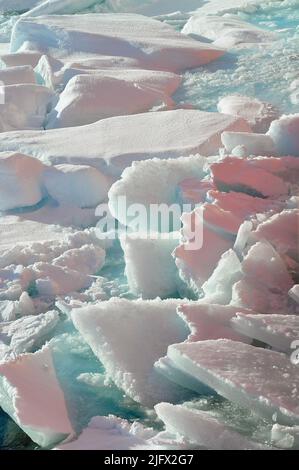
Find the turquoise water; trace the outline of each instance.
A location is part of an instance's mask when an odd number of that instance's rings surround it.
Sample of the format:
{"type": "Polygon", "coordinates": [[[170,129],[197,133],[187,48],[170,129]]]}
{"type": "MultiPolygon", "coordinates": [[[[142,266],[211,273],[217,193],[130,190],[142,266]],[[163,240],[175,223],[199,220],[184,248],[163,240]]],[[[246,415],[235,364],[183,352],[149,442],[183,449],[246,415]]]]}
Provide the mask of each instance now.
{"type": "MultiPolygon", "coordinates": [[[[252,14],[240,12],[239,16],[243,19],[267,30],[279,33],[280,37],[271,47],[260,49],[256,48],[231,52],[212,64],[184,74],[183,84],[175,96],[177,103],[190,103],[196,108],[209,111],[216,111],[217,103],[221,97],[233,93],[239,93],[267,100],[274,104],[284,113],[299,112],[299,105],[291,104],[289,86],[299,72],[299,2],[294,0],[257,8],[252,14]]],[[[124,418],[142,420],[146,425],[159,426],[153,414],[130,400],[112,384],[95,387],[78,381],[78,376],[83,373],[94,374],[104,374],[103,368],[72,326],[69,320],[65,318],[57,328],[53,342],[55,363],[59,380],[68,399],[68,407],[71,419],[77,423],[77,430],[86,425],[93,415],[106,415],[111,413],[124,418]]],[[[265,442],[269,436],[270,424],[255,415],[220,398],[204,397],[191,403],[199,408],[211,411],[232,423],[235,429],[242,433],[265,442]]],[[[105,278],[103,288],[108,298],[112,296],[131,298],[124,272],[124,261],[118,244],[108,254],[106,265],[99,274],[105,278]]],[[[37,448],[30,439],[0,410],[0,449],[37,448]]],[[[18,16],[0,16],[0,42],[8,42],[11,29],[18,16]]],[[[166,21],[179,31],[184,25],[185,20],[172,20],[166,21]]],[[[99,6],[93,8],[89,11],[99,11],[99,6]]]]}

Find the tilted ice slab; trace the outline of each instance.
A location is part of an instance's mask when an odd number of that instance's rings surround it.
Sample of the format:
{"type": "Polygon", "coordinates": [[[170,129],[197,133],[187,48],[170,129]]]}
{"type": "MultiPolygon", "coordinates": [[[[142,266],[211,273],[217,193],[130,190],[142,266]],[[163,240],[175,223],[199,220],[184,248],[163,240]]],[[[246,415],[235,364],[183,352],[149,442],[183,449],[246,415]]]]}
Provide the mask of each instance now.
{"type": "Polygon", "coordinates": [[[236,318],[232,318],[231,323],[233,328],[238,332],[247,336],[261,341],[271,346],[276,350],[290,354],[292,350],[292,343],[299,339],[299,316],[291,315],[273,315],[269,314],[265,315],[248,315],[241,313],[237,313],[236,318]]]}
{"type": "Polygon", "coordinates": [[[273,33],[262,29],[242,20],[236,16],[224,16],[202,15],[201,10],[199,13],[192,16],[184,27],[182,31],[185,34],[203,36],[213,41],[217,46],[229,49],[237,47],[247,47],[253,44],[267,43],[271,43],[276,39],[276,35],[273,33]]]}
{"type": "Polygon", "coordinates": [[[279,155],[288,155],[299,156],[299,114],[295,114],[291,115],[284,115],[279,119],[272,122],[269,130],[267,134],[272,138],[279,153],[279,155]]]}
{"type": "Polygon", "coordinates": [[[32,299],[27,292],[24,292],[20,295],[19,300],[4,300],[0,301],[0,322],[10,322],[15,320],[20,317],[34,315],[36,314],[36,311],[34,303],[32,299]]]}
{"type": "Polygon", "coordinates": [[[0,62],[1,62],[7,67],[32,66],[30,67],[34,68],[37,65],[42,55],[42,52],[34,51],[29,51],[31,50],[17,53],[8,53],[0,55],[0,62]]]}
{"type": "MultiPolygon", "coordinates": [[[[151,205],[158,204],[170,205],[177,202],[177,186],[179,182],[186,178],[193,176],[200,178],[204,176],[205,159],[199,155],[195,155],[190,157],[172,158],[161,160],[157,159],[149,159],[145,161],[135,162],[123,172],[121,178],[112,185],[109,192],[109,207],[112,215],[125,225],[130,225],[135,219],[135,214],[124,210],[121,204],[122,198],[126,197],[126,203],[128,208],[134,204],[141,204],[150,212],[151,205]]],[[[170,225],[168,221],[162,221],[166,225],[159,227],[158,222],[153,216],[150,220],[146,219],[144,223],[139,228],[145,230],[149,229],[158,230],[165,232],[169,231],[170,225]]],[[[174,220],[175,229],[180,229],[180,224],[179,220],[174,220]]],[[[180,213],[176,218],[179,219],[180,213]]]]}
{"type": "Polygon", "coordinates": [[[72,78],[67,84],[59,99],[55,109],[49,114],[46,127],[47,129],[78,126],[92,123],[105,118],[124,115],[135,114],[149,110],[155,107],[165,108],[166,109],[172,107],[174,103],[167,95],[163,94],[157,90],[141,86],[137,83],[110,77],[101,77],[94,74],[92,75],[78,75],[72,78]]]}
{"type": "Polygon", "coordinates": [[[248,439],[230,428],[218,419],[207,412],[194,409],[179,405],[173,405],[169,403],[160,403],[155,406],[155,410],[159,418],[165,423],[167,431],[174,434],[178,434],[186,438],[192,443],[202,446],[210,450],[246,450],[261,449],[265,447],[260,444],[256,443],[248,439]]]}
{"type": "Polygon", "coordinates": [[[204,299],[199,301],[185,304],[183,302],[177,309],[178,315],[186,322],[191,332],[188,338],[188,342],[192,342],[216,339],[230,339],[235,341],[248,342],[250,341],[246,337],[246,333],[242,332],[241,333],[234,331],[231,322],[238,312],[242,310],[244,317],[251,313],[253,318],[255,316],[251,310],[238,308],[233,306],[204,303],[204,299]]]}
{"type": "Polygon", "coordinates": [[[0,70],[0,77],[1,85],[31,84],[35,84],[36,82],[34,72],[32,66],[18,66],[14,67],[10,67],[0,70]]]}
{"type": "MultiPolygon", "coordinates": [[[[261,241],[265,239],[270,242],[273,246],[282,256],[286,255],[292,259],[297,261],[298,251],[298,238],[299,216],[299,209],[295,209],[285,210],[277,214],[275,214],[259,224],[257,228],[254,232],[254,236],[261,241]]],[[[297,177],[296,172],[295,175],[297,177]]]]}
{"type": "Polygon", "coordinates": [[[53,445],[73,433],[72,427],[69,420],[66,407],[65,399],[57,380],[53,363],[51,351],[47,345],[36,353],[30,353],[19,356],[17,359],[0,363],[0,402],[3,409],[30,437],[36,443],[43,447],[53,445]]]}
{"type": "Polygon", "coordinates": [[[27,83],[21,84],[4,86],[1,91],[1,99],[2,101],[0,111],[0,128],[2,132],[23,129],[42,129],[48,109],[53,95],[49,89],[43,86],[27,83]]]}
{"type": "Polygon", "coordinates": [[[194,68],[212,61],[223,55],[224,51],[204,43],[199,42],[180,34],[167,25],[152,19],[140,15],[128,14],[86,14],[88,15],[64,16],[46,16],[33,18],[23,17],[17,22],[12,32],[11,45],[11,52],[17,52],[21,49],[28,48],[33,44],[34,48],[63,61],[74,59],[83,54],[85,58],[103,55],[112,55],[136,58],[140,60],[146,68],[174,71],[180,71],[190,68],[194,68]]]}
{"type": "Polygon", "coordinates": [[[187,328],[183,320],[178,317],[176,308],[182,300],[173,300],[132,301],[114,298],[107,302],[102,302],[96,305],[72,310],[72,319],[75,326],[104,366],[108,377],[112,379],[118,387],[124,390],[126,394],[136,401],[149,406],[163,399],[171,400],[180,395],[180,391],[174,388],[172,383],[157,374],[154,368],[154,363],[161,357],[165,355],[169,344],[185,340],[188,335],[187,328]]]}
{"type": "Polygon", "coordinates": [[[91,165],[106,173],[120,175],[122,171],[134,161],[148,159],[156,157],[162,159],[179,157],[199,153],[206,155],[217,154],[221,145],[220,134],[226,130],[231,130],[248,132],[250,129],[247,123],[241,119],[230,116],[214,113],[208,113],[192,110],[176,110],[157,113],[149,113],[111,118],[78,128],[59,129],[40,132],[13,132],[0,134],[0,151],[7,150],[17,150],[38,158],[43,162],[56,165],[66,163],[91,165]]]}
{"type": "Polygon", "coordinates": [[[220,259],[221,255],[233,247],[242,220],[229,211],[223,210],[215,205],[205,203],[200,208],[196,208],[192,213],[184,213],[182,217],[184,237],[179,247],[175,249],[174,253],[177,266],[183,279],[192,287],[196,290],[200,290],[203,284],[210,278],[220,259]]]}
{"type": "Polygon", "coordinates": [[[289,313],[288,291],[290,290],[294,283],[282,258],[269,242],[265,241],[256,242],[249,250],[242,263],[242,268],[243,278],[233,286],[231,304],[250,308],[258,312],[268,314],[268,313],[283,314],[289,313]]]}
{"type": "Polygon", "coordinates": [[[279,117],[279,111],[269,103],[263,102],[255,98],[239,95],[228,95],[220,100],[217,107],[219,112],[229,114],[236,115],[245,119],[249,122],[250,126],[254,132],[261,133],[267,132],[272,121],[279,117]]]}
{"type": "Polygon", "coordinates": [[[179,241],[180,233],[163,234],[155,232],[135,232],[133,233],[127,233],[121,236],[121,245],[124,252],[124,256],[126,265],[125,271],[130,289],[132,293],[145,299],[154,299],[157,297],[166,298],[176,294],[178,287],[178,275],[176,266],[172,254],[179,241]]]}
{"type": "Polygon", "coordinates": [[[12,359],[21,354],[26,352],[30,352],[41,344],[45,337],[47,337],[59,322],[59,315],[57,311],[50,311],[43,314],[32,316],[27,316],[16,320],[12,322],[8,322],[0,323],[0,356],[1,360],[6,359],[4,360],[12,359]]]}
{"type": "Polygon", "coordinates": [[[43,166],[40,162],[33,158],[19,153],[0,152],[0,210],[4,211],[14,209],[19,207],[32,206],[40,202],[43,196],[42,185],[42,178],[43,166]]]}
{"type": "Polygon", "coordinates": [[[218,163],[211,165],[211,170],[214,182],[219,189],[225,191],[232,190],[242,192],[246,192],[254,196],[261,197],[273,197],[283,195],[287,195],[288,191],[288,185],[279,176],[267,171],[267,168],[263,168],[258,161],[247,159],[228,157],[218,163]]]}
{"type": "Polygon", "coordinates": [[[277,422],[283,424],[299,424],[299,408],[298,404],[299,390],[299,383],[298,368],[291,363],[289,357],[284,354],[225,339],[215,340],[171,345],[168,349],[168,355],[178,369],[190,374],[196,380],[207,385],[216,390],[219,394],[232,401],[249,408],[266,417],[271,419],[274,413],[277,418],[277,422]]]}

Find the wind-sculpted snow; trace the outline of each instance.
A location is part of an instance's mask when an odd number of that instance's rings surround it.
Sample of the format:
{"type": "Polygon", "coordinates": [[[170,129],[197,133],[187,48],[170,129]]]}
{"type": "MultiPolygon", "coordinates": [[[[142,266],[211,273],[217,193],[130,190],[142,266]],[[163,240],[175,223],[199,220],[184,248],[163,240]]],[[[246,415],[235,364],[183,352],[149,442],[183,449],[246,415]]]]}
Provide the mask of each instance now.
{"type": "Polygon", "coordinates": [[[34,156],[45,163],[56,165],[65,163],[90,165],[95,167],[105,174],[120,175],[123,170],[137,160],[144,160],[155,157],[165,159],[200,153],[204,155],[212,155],[216,153],[220,145],[221,131],[230,130],[249,132],[250,128],[244,120],[230,116],[191,110],[183,110],[179,110],[156,113],[152,112],[136,115],[115,117],[102,120],[90,125],[77,128],[60,129],[38,132],[0,133],[0,151],[21,151],[28,155],[34,156]]]}

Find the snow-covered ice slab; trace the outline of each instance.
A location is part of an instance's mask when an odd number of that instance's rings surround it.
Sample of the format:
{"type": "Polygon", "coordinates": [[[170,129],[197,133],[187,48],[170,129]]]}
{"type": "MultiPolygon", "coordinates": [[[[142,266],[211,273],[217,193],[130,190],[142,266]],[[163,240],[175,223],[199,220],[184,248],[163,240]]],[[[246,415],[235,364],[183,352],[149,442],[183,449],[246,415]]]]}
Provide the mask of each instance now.
{"type": "Polygon", "coordinates": [[[263,315],[248,315],[241,313],[237,313],[236,318],[232,318],[231,323],[233,328],[238,332],[251,338],[259,340],[271,346],[276,350],[290,354],[292,350],[292,343],[297,340],[299,340],[299,316],[291,315],[273,315],[269,314],[263,315]]]}
{"type": "Polygon", "coordinates": [[[229,114],[236,115],[245,119],[248,121],[253,131],[259,133],[263,133],[267,132],[272,121],[279,117],[279,112],[273,105],[261,101],[255,98],[239,95],[228,95],[220,100],[217,107],[219,112],[229,114]]]}
{"type": "Polygon", "coordinates": [[[43,198],[42,183],[42,178],[43,166],[40,162],[33,158],[19,153],[0,152],[0,210],[5,211],[21,207],[32,206],[38,203],[43,198]]]}
{"type": "Polygon", "coordinates": [[[123,389],[125,393],[136,401],[150,406],[166,398],[171,401],[182,393],[182,389],[176,389],[171,382],[158,375],[154,368],[154,364],[158,359],[166,354],[167,347],[175,342],[184,341],[188,335],[188,329],[185,323],[176,313],[176,308],[182,300],[177,299],[144,301],[140,300],[132,301],[116,298],[109,301],[99,303],[95,306],[90,306],[72,310],[72,319],[76,327],[104,366],[107,374],[119,388],[123,389]]]}
{"type": "Polygon", "coordinates": [[[163,234],[155,232],[148,233],[142,232],[124,234],[121,238],[121,245],[124,252],[124,256],[126,265],[125,271],[130,289],[132,293],[145,299],[155,299],[156,297],[167,298],[177,293],[179,281],[177,270],[172,254],[173,251],[179,243],[180,233],[175,233],[163,234]]]}
{"type": "Polygon", "coordinates": [[[88,15],[64,16],[23,17],[16,24],[12,32],[11,45],[11,52],[16,52],[30,48],[31,43],[36,49],[64,61],[78,58],[83,53],[85,58],[103,55],[112,55],[136,58],[142,61],[144,68],[165,70],[177,72],[190,68],[194,68],[212,61],[223,55],[224,51],[216,47],[196,41],[177,32],[169,26],[155,20],[140,15],[128,14],[86,14],[88,15]]]}
{"type": "Polygon", "coordinates": [[[92,123],[105,118],[124,115],[135,114],[149,110],[155,107],[163,109],[171,108],[174,104],[170,97],[152,88],[144,87],[136,82],[109,77],[103,77],[94,75],[77,75],[70,80],[61,94],[58,102],[55,108],[48,117],[46,127],[47,129],[78,126],[92,123]]]}
{"type": "Polygon", "coordinates": [[[30,437],[33,441],[43,447],[52,445],[62,440],[69,435],[73,433],[72,427],[69,420],[64,396],[56,377],[51,351],[47,345],[42,349],[35,353],[30,353],[22,355],[14,360],[0,363],[0,402],[3,409],[30,437]]]}
{"type": "Polygon", "coordinates": [[[59,315],[57,311],[50,311],[43,314],[23,317],[12,322],[8,322],[0,323],[0,358],[5,360],[12,359],[23,353],[30,352],[39,345],[51,332],[59,322],[59,315]]]}
{"type": "Polygon", "coordinates": [[[194,409],[181,405],[173,405],[169,403],[160,403],[155,406],[155,410],[159,418],[165,423],[167,431],[174,434],[178,434],[186,438],[192,443],[206,448],[210,450],[246,450],[263,449],[265,447],[248,439],[230,428],[218,419],[207,412],[194,409]]]}
{"type": "Polygon", "coordinates": [[[240,12],[245,13],[255,11],[255,7],[260,4],[264,3],[264,0],[225,0],[225,2],[222,0],[210,0],[197,8],[197,13],[204,16],[209,15],[223,15],[227,13],[236,13],[240,12]]]}
{"type": "Polygon", "coordinates": [[[219,47],[230,49],[238,47],[249,47],[256,44],[272,43],[277,38],[274,33],[262,29],[242,20],[236,16],[225,16],[223,17],[215,15],[202,15],[201,11],[198,13],[191,17],[184,27],[181,33],[192,35],[204,36],[213,41],[213,44],[219,47]]]}
{"type": "MultiPolygon", "coordinates": [[[[130,225],[135,218],[135,213],[130,218],[130,214],[123,210],[120,203],[121,198],[125,197],[127,206],[135,204],[142,204],[149,212],[152,204],[163,204],[170,205],[177,202],[177,187],[180,181],[193,176],[200,178],[204,177],[204,170],[206,159],[199,155],[195,155],[190,157],[172,158],[160,160],[156,158],[138,162],[135,162],[123,172],[121,178],[114,183],[110,189],[109,194],[109,207],[112,215],[125,225],[130,225]]],[[[167,232],[171,229],[170,224],[166,221],[164,226],[159,227],[157,220],[145,220],[146,223],[139,228],[145,230],[149,229],[167,232]]],[[[181,224],[179,220],[175,220],[175,214],[173,214],[174,223],[174,229],[179,229],[181,224]]]]}
{"type": "Polygon", "coordinates": [[[216,113],[209,113],[193,110],[176,110],[157,113],[153,112],[142,114],[109,118],[90,125],[74,128],[61,129],[38,132],[13,132],[0,134],[0,150],[20,151],[38,158],[44,162],[56,165],[66,163],[92,165],[105,172],[120,175],[122,171],[134,161],[148,159],[156,157],[162,159],[179,157],[199,153],[203,155],[216,155],[221,144],[221,133],[226,130],[250,132],[248,124],[242,119],[216,113]]]}
{"type": "Polygon", "coordinates": [[[2,132],[25,129],[29,130],[34,129],[42,129],[45,119],[53,94],[47,87],[34,84],[21,84],[4,86],[1,91],[1,99],[4,98],[4,103],[1,104],[0,113],[0,128],[2,132]]]}
{"type": "Polygon", "coordinates": [[[34,72],[31,66],[26,65],[24,66],[8,67],[0,70],[0,81],[5,85],[28,84],[35,84],[36,82],[34,72]]]}
{"type": "Polygon", "coordinates": [[[249,408],[266,417],[271,419],[274,413],[278,423],[285,424],[299,424],[299,382],[298,367],[292,364],[289,357],[284,354],[225,339],[171,345],[168,349],[168,355],[178,369],[190,374],[193,378],[208,385],[226,398],[241,405],[249,408]]]}

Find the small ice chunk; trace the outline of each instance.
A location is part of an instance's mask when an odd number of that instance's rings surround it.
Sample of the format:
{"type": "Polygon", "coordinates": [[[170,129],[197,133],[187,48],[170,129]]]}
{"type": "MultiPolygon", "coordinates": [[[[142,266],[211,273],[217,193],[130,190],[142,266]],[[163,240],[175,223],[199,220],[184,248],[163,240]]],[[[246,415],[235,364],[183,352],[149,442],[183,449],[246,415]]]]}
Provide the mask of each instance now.
{"type": "Polygon", "coordinates": [[[279,113],[277,109],[269,103],[263,102],[255,98],[239,95],[228,95],[220,100],[217,107],[219,112],[226,114],[230,114],[241,117],[247,120],[254,133],[263,133],[267,132],[272,121],[279,118],[279,113]]]}
{"type": "Polygon", "coordinates": [[[299,408],[298,404],[299,392],[299,383],[298,368],[290,362],[289,358],[284,354],[225,339],[220,339],[172,345],[168,349],[168,355],[178,369],[188,373],[200,382],[206,384],[216,390],[219,394],[232,401],[249,408],[270,419],[276,413],[278,423],[291,425],[299,423],[299,408]]]}
{"type": "Polygon", "coordinates": [[[157,297],[165,298],[175,294],[178,288],[178,277],[176,265],[172,255],[173,251],[179,243],[180,233],[175,233],[163,234],[155,232],[137,232],[135,233],[127,233],[121,236],[121,244],[124,254],[126,265],[125,271],[131,292],[135,295],[140,296],[145,299],[153,299],[157,297]]]}
{"type": "Polygon", "coordinates": [[[299,449],[299,426],[285,426],[278,424],[274,424],[271,434],[271,439],[275,446],[284,449],[299,449]]]}
{"type": "Polygon", "coordinates": [[[1,103],[0,114],[0,126],[2,127],[1,132],[20,130],[42,129],[48,109],[53,96],[51,91],[46,87],[34,84],[26,83],[24,84],[10,85],[2,87],[1,96],[3,92],[4,103],[1,103]]]}
{"type": "Polygon", "coordinates": [[[292,288],[291,288],[289,292],[289,296],[299,304],[299,284],[294,285],[292,288]]]}
{"type": "Polygon", "coordinates": [[[80,165],[62,164],[45,169],[43,176],[43,182],[48,192],[52,198],[61,204],[71,204],[81,208],[91,207],[95,207],[107,197],[108,190],[110,185],[108,180],[101,172],[94,168],[86,165],[80,165]]]}
{"type": "Polygon", "coordinates": [[[291,315],[277,315],[273,314],[259,315],[248,315],[241,313],[237,313],[236,318],[232,318],[231,323],[233,328],[238,332],[247,336],[258,340],[270,345],[273,349],[290,354],[292,350],[292,343],[297,340],[299,345],[299,316],[291,315]]]}
{"type": "Polygon", "coordinates": [[[14,358],[25,352],[30,352],[35,348],[41,344],[44,339],[55,327],[59,321],[59,314],[55,311],[48,311],[46,313],[34,316],[27,316],[11,322],[0,323],[0,358],[7,361],[10,358],[14,358]]]}
{"type": "Polygon", "coordinates": [[[21,207],[32,206],[38,203],[43,198],[41,177],[43,169],[43,165],[38,160],[20,153],[6,152],[0,152],[0,210],[5,211],[21,207]]]}
{"type": "Polygon", "coordinates": [[[230,131],[226,131],[222,133],[221,138],[222,143],[228,153],[232,153],[237,147],[242,146],[242,157],[245,152],[248,155],[256,155],[275,156],[277,153],[274,142],[271,137],[272,136],[261,134],[253,133],[249,133],[230,131]]]}
{"type": "Polygon", "coordinates": [[[42,349],[34,353],[29,353],[19,356],[17,359],[0,363],[0,396],[1,406],[6,413],[29,435],[32,440],[42,447],[46,447],[54,444],[62,440],[69,435],[73,434],[73,430],[69,420],[64,396],[56,377],[51,351],[47,345],[42,349]]]}
{"type": "Polygon", "coordinates": [[[272,122],[269,130],[267,135],[271,137],[274,142],[280,156],[281,155],[286,155],[299,156],[299,114],[294,114],[292,115],[284,115],[279,119],[272,122]]]}

